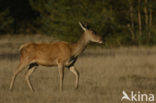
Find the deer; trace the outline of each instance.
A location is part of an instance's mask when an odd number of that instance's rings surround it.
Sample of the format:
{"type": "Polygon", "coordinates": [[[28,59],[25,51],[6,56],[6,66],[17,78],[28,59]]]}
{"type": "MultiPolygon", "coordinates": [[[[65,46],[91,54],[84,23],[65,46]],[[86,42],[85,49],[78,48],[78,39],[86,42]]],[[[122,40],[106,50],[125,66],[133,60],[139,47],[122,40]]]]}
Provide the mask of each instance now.
{"type": "Polygon", "coordinates": [[[51,67],[56,66],[58,67],[59,77],[59,88],[61,92],[63,89],[64,71],[65,68],[69,69],[75,76],[75,88],[78,88],[79,82],[79,73],[77,69],[74,65],[80,55],[86,48],[89,42],[93,42],[101,44],[103,43],[102,38],[102,37],[98,35],[92,30],[84,25],[80,22],[79,23],[80,27],[83,29],[84,33],[83,33],[78,41],[74,43],[71,43],[62,41],[46,43],[37,43],[29,42],[22,45],[21,45],[19,50],[20,52],[20,57],[19,64],[17,68],[13,73],[13,75],[11,81],[10,88],[8,89],[12,90],[13,88],[14,83],[17,76],[24,68],[28,67],[28,68],[25,74],[25,79],[28,86],[31,91],[33,92],[34,90],[30,81],[30,77],[32,73],[36,70],[38,66],[42,65],[43,66],[51,67]]]}

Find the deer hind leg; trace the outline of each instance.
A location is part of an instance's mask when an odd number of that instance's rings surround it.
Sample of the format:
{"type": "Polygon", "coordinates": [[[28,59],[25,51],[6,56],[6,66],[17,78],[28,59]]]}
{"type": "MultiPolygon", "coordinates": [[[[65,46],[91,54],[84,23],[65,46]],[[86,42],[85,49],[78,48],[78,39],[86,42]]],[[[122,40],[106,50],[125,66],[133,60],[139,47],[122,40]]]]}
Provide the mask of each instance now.
{"type": "Polygon", "coordinates": [[[9,89],[12,90],[15,80],[17,76],[26,66],[26,64],[24,63],[20,63],[17,68],[15,72],[13,74],[11,82],[10,87],[9,89]]]}
{"type": "Polygon", "coordinates": [[[79,80],[79,73],[77,69],[73,66],[68,69],[74,74],[76,78],[75,83],[75,88],[78,88],[79,80]]]}
{"type": "Polygon", "coordinates": [[[59,75],[60,83],[60,91],[63,91],[63,85],[64,73],[64,65],[61,63],[59,63],[58,66],[59,75]]]}
{"type": "Polygon", "coordinates": [[[32,86],[30,82],[30,76],[34,71],[37,67],[39,65],[35,63],[31,63],[29,66],[29,67],[26,73],[25,78],[26,81],[28,86],[32,92],[34,91],[32,86]]]}

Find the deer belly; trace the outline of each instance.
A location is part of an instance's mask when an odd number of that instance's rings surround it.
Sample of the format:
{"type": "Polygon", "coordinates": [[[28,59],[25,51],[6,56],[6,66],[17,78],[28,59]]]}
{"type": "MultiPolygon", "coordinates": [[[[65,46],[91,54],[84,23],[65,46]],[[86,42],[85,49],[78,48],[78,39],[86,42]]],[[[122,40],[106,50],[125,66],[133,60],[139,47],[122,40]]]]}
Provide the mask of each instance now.
{"type": "Polygon", "coordinates": [[[56,60],[53,58],[41,58],[43,59],[38,58],[37,60],[36,58],[36,62],[41,65],[46,66],[53,66],[57,65],[56,60]]]}

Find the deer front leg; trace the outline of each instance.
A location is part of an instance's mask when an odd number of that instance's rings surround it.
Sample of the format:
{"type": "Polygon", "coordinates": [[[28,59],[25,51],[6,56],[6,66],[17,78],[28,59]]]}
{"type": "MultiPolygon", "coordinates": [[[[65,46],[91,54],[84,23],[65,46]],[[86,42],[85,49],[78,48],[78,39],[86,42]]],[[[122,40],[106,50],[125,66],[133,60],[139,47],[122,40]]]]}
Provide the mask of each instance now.
{"type": "Polygon", "coordinates": [[[60,81],[60,91],[63,91],[63,85],[64,73],[64,65],[62,64],[58,64],[59,77],[60,81]]]}
{"type": "Polygon", "coordinates": [[[75,88],[78,88],[79,80],[79,73],[77,69],[73,66],[68,69],[75,75],[76,79],[75,84],[75,88]]]}

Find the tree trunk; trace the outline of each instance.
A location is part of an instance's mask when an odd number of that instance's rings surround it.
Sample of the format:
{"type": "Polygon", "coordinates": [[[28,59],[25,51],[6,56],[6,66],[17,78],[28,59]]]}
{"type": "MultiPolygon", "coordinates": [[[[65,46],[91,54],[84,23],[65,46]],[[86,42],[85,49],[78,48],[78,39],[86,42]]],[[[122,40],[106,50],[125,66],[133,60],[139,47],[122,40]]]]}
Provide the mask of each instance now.
{"type": "Polygon", "coordinates": [[[144,0],[145,2],[144,8],[145,18],[145,27],[147,31],[148,29],[149,26],[148,25],[148,9],[147,11],[148,5],[148,0],[144,0]]]}
{"type": "Polygon", "coordinates": [[[135,37],[134,30],[134,20],[133,16],[134,18],[133,9],[133,1],[131,0],[129,0],[130,12],[129,11],[130,15],[130,19],[131,23],[130,28],[131,36],[131,38],[134,42],[135,37]]]}
{"type": "Polygon", "coordinates": [[[148,32],[149,40],[151,38],[151,34],[152,22],[152,11],[151,0],[149,3],[149,34],[148,32]]]}
{"type": "Polygon", "coordinates": [[[138,0],[138,22],[139,34],[141,37],[142,33],[142,24],[141,19],[140,6],[140,2],[141,4],[140,0],[138,0]]]}

